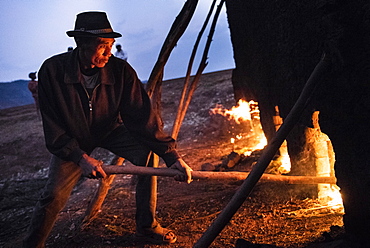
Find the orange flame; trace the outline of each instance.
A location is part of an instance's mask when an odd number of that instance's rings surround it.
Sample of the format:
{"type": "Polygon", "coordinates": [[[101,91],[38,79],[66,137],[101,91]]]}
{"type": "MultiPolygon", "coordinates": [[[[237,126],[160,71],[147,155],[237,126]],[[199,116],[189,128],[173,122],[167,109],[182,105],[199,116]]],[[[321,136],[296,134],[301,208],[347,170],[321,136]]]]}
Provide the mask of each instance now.
{"type": "Polygon", "coordinates": [[[251,127],[250,133],[241,133],[236,135],[230,139],[230,143],[234,145],[236,141],[249,138],[249,141],[253,140],[255,142],[248,142],[248,146],[243,146],[240,152],[244,154],[245,156],[249,156],[254,150],[263,149],[267,145],[267,141],[261,126],[259,112],[258,103],[252,100],[248,102],[243,100],[239,100],[236,106],[235,106],[230,109],[225,109],[222,105],[218,105],[214,108],[210,110],[212,114],[219,114],[228,118],[229,121],[233,121],[239,125],[244,123],[244,122],[248,123],[251,127]]]}
{"type": "MultiPolygon", "coordinates": [[[[217,105],[214,109],[210,109],[212,114],[219,114],[228,118],[229,121],[233,121],[238,124],[249,124],[251,128],[250,132],[241,134],[237,134],[229,140],[232,145],[234,150],[236,141],[244,139],[249,141],[244,143],[242,148],[238,152],[245,156],[249,156],[256,150],[260,150],[264,148],[267,144],[267,140],[263,131],[262,126],[260,122],[260,113],[258,103],[252,100],[248,102],[241,99],[238,101],[237,105],[230,109],[226,109],[221,105],[217,105]]],[[[276,170],[281,174],[285,174],[290,172],[290,158],[287,151],[286,143],[285,141],[280,150],[280,154],[279,161],[280,167],[276,170]]],[[[281,122],[282,124],[282,120],[279,116],[281,122]]]]}
{"type": "Polygon", "coordinates": [[[211,109],[212,114],[219,114],[225,116],[230,120],[234,120],[237,124],[241,124],[241,122],[246,121],[250,121],[255,119],[259,120],[259,114],[258,103],[252,100],[248,102],[241,99],[241,100],[238,101],[237,106],[232,107],[230,110],[223,108],[222,105],[217,105],[216,108],[211,109]]]}

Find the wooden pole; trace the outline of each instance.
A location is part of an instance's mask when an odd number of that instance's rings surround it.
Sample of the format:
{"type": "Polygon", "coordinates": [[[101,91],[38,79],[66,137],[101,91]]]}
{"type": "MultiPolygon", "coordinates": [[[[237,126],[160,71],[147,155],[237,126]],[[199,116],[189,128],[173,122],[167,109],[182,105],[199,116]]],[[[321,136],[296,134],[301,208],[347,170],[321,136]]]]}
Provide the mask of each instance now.
{"type": "MultiPolygon", "coordinates": [[[[113,181],[114,181],[115,175],[110,175],[106,178],[102,179],[99,180],[99,186],[93,198],[89,204],[86,211],[80,227],[82,229],[89,224],[92,220],[96,218],[99,212],[108,192],[113,181]]],[[[122,165],[124,161],[124,159],[118,156],[115,156],[112,161],[115,165],[117,167],[122,165]]]]}
{"type": "MultiPolygon", "coordinates": [[[[169,168],[156,168],[137,166],[122,166],[106,165],[102,167],[107,174],[124,174],[147,175],[173,177],[176,175],[181,174],[181,172],[177,170],[169,168]]],[[[331,183],[336,183],[336,177],[326,177],[304,176],[287,176],[283,175],[263,174],[261,177],[261,181],[268,182],[275,182],[289,184],[310,184],[331,183]]],[[[246,172],[238,172],[234,171],[224,172],[202,171],[192,171],[192,178],[195,179],[218,180],[222,179],[231,180],[244,180],[248,177],[250,173],[246,172]]]]}
{"type": "Polygon", "coordinates": [[[309,101],[316,87],[322,79],[323,75],[327,72],[331,64],[329,59],[325,56],[324,56],[317,65],[305,85],[298,99],[280,128],[264,150],[259,160],[243,183],[227,205],[220,214],[193,247],[198,248],[202,248],[209,247],[217,236],[229,222],[234,215],[250,194],[256,184],[262,176],[267,167],[279,148],[290,132],[299,120],[309,101]]]}
{"type": "Polygon", "coordinates": [[[155,85],[162,80],[158,80],[162,77],[164,67],[167,62],[170,55],[173,49],[182,35],[185,31],[195,11],[196,7],[198,3],[198,0],[188,0],[184,5],[181,11],[174,21],[161,49],[159,56],[155,65],[152,71],[148,80],[146,90],[150,98],[153,95],[154,91],[157,86],[155,85]]]}
{"type": "Polygon", "coordinates": [[[182,122],[183,116],[186,114],[182,113],[187,111],[184,109],[184,105],[185,101],[188,97],[188,93],[189,89],[190,79],[192,68],[197,50],[202,37],[205,30],[207,26],[217,0],[213,0],[213,1],[210,8],[206,18],[200,31],[195,42],[191,55],[189,59],[188,66],[184,82],[184,85],[180,99],[176,118],[174,122],[172,133],[172,137],[177,140],[178,133],[182,122]]]}
{"type": "Polygon", "coordinates": [[[190,104],[192,97],[197,86],[202,73],[207,65],[208,51],[209,51],[213,36],[217,22],[218,18],[225,0],[221,0],[219,5],[216,10],[212,23],[208,37],[206,43],[202,57],[202,58],[195,76],[192,82],[189,87],[188,92],[188,93],[182,107],[184,107],[178,112],[180,113],[176,120],[175,125],[172,132],[173,137],[177,137],[178,134],[180,130],[181,124],[185,116],[187,110],[190,104]]]}

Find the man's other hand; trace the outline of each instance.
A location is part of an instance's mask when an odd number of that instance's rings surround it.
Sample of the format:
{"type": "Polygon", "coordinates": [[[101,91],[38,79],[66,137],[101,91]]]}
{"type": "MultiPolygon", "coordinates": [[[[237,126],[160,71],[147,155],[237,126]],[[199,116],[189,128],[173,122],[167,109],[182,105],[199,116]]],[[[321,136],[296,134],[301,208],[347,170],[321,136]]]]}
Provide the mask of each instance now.
{"type": "Polygon", "coordinates": [[[103,163],[103,161],[97,160],[91,157],[86,154],[84,154],[81,159],[78,163],[82,170],[83,176],[90,178],[96,179],[99,178],[106,178],[107,176],[102,167],[103,163]]]}
{"type": "Polygon", "coordinates": [[[175,163],[170,166],[171,169],[176,169],[182,172],[182,174],[176,175],[174,178],[175,180],[185,182],[185,180],[188,184],[192,182],[192,178],[191,171],[193,171],[186,163],[183,159],[178,159],[175,163]]]}

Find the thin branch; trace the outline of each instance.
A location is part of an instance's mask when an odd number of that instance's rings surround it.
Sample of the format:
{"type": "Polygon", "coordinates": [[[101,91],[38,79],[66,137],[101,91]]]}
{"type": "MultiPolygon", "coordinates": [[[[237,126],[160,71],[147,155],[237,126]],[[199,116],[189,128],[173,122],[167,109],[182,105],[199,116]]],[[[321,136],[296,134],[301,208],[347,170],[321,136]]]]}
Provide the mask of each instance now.
{"type": "Polygon", "coordinates": [[[163,45],[156,63],[152,71],[148,81],[146,90],[151,98],[156,87],[156,84],[160,81],[159,79],[162,75],[163,69],[173,49],[176,45],[179,39],[185,31],[195,11],[196,7],[198,3],[198,0],[188,0],[184,5],[181,11],[174,22],[169,32],[163,45]]]}
{"type": "Polygon", "coordinates": [[[184,82],[184,86],[182,92],[179,103],[178,108],[177,114],[174,123],[172,131],[172,136],[175,140],[176,139],[181,125],[181,117],[184,110],[184,105],[186,97],[187,97],[192,67],[198,47],[204,32],[207,26],[217,0],[213,0],[213,1],[206,18],[200,31],[197,38],[195,43],[188,63],[188,67],[186,75],[184,82]]]}
{"type": "Polygon", "coordinates": [[[219,6],[218,6],[215,14],[213,20],[210,30],[201,61],[196,74],[189,88],[189,91],[186,98],[185,103],[182,110],[181,109],[180,117],[178,120],[177,128],[178,129],[173,131],[173,137],[176,138],[179,132],[181,125],[191,101],[192,97],[193,94],[197,86],[202,73],[207,65],[208,52],[210,47],[217,22],[220,13],[225,0],[221,0],[219,6]]]}

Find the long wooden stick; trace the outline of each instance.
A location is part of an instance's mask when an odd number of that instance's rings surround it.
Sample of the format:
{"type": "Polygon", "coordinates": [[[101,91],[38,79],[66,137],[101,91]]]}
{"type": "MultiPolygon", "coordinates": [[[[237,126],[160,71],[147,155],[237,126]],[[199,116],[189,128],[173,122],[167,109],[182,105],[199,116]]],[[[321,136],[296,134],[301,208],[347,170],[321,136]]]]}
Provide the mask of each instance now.
{"type": "Polygon", "coordinates": [[[163,44],[159,55],[156,63],[153,68],[147,83],[146,90],[149,96],[152,97],[157,83],[161,81],[161,77],[163,76],[163,69],[168,60],[171,53],[173,49],[176,45],[178,41],[185,31],[194,13],[197,6],[199,0],[187,0],[182,9],[172,25],[170,30],[163,44]]]}
{"type": "Polygon", "coordinates": [[[322,79],[323,75],[327,72],[331,64],[329,59],[324,56],[317,65],[305,85],[298,99],[281,126],[264,151],[249,175],[220,214],[193,247],[196,248],[202,248],[209,247],[217,236],[229,222],[233,216],[245,201],[255,186],[262,176],[267,167],[279,148],[290,132],[299,120],[309,101],[316,87],[322,79]]]}
{"type": "Polygon", "coordinates": [[[194,92],[195,91],[199,81],[202,74],[202,73],[208,64],[207,60],[210,47],[217,22],[220,13],[225,0],[221,0],[219,5],[216,10],[210,29],[209,33],[203,53],[202,58],[195,76],[194,77],[191,84],[190,85],[184,102],[182,108],[182,109],[178,111],[180,112],[179,117],[176,121],[176,128],[175,126],[172,133],[176,138],[181,128],[181,124],[184,118],[193,96],[194,92]]]}
{"type": "Polygon", "coordinates": [[[184,85],[180,99],[177,112],[176,119],[175,119],[172,131],[172,136],[174,139],[178,139],[177,138],[183,118],[184,114],[188,110],[184,109],[185,100],[189,97],[188,94],[189,89],[190,79],[192,68],[197,51],[200,42],[204,32],[207,26],[217,0],[213,0],[213,1],[210,8],[206,18],[200,31],[195,42],[190,58],[188,64],[188,66],[186,74],[184,81],[184,85]]]}
{"type": "MultiPolygon", "coordinates": [[[[106,165],[102,167],[107,174],[125,174],[148,175],[158,176],[173,177],[181,173],[177,170],[169,168],[156,168],[137,166],[122,166],[106,165]]],[[[305,176],[287,176],[283,175],[263,174],[260,181],[271,182],[276,182],[288,184],[336,184],[336,177],[327,177],[305,176]]],[[[243,180],[247,178],[250,173],[246,172],[237,172],[233,171],[225,172],[199,171],[192,171],[192,175],[193,179],[206,179],[215,180],[219,179],[236,180],[243,180]]]]}
{"type": "MultiPolygon", "coordinates": [[[[99,181],[99,186],[93,198],[89,204],[86,211],[80,228],[82,229],[90,223],[96,217],[100,210],[112,183],[114,181],[115,175],[109,175],[108,177],[99,181]]],[[[122,165],[124,161],[124,159],[120,157],[116,156],[112,159],[112,163],[114,163],[117,167],[122,165]]]]}

